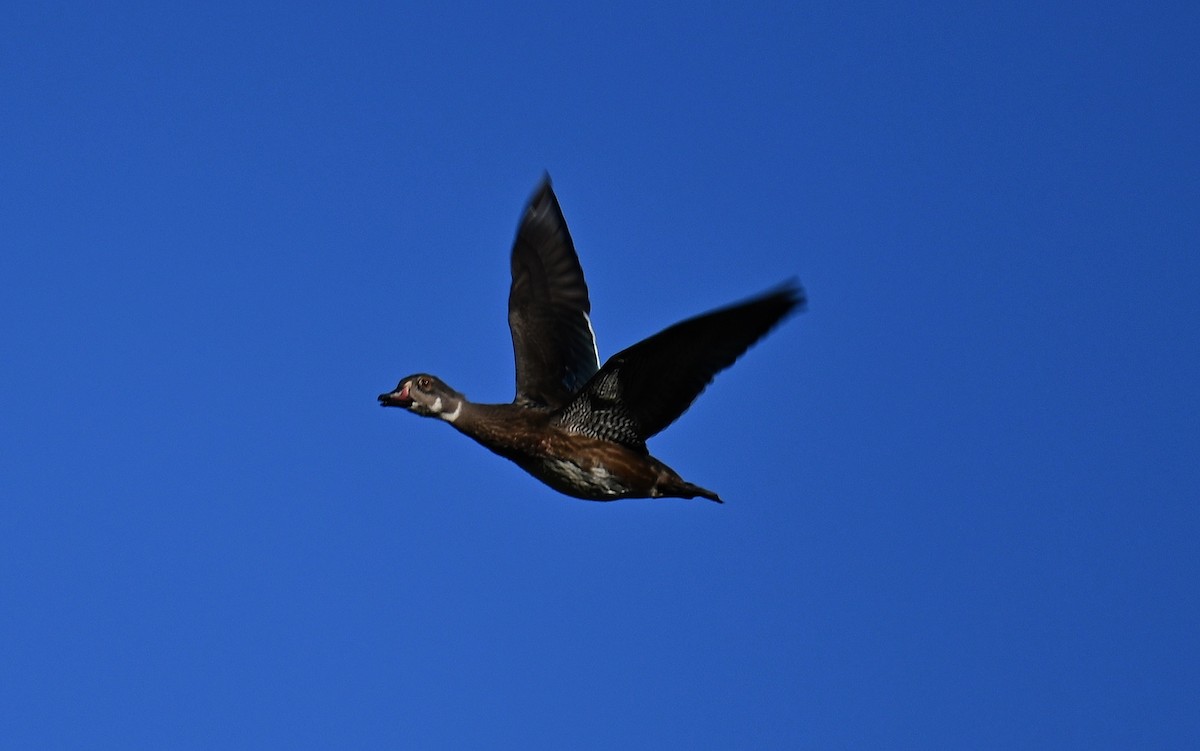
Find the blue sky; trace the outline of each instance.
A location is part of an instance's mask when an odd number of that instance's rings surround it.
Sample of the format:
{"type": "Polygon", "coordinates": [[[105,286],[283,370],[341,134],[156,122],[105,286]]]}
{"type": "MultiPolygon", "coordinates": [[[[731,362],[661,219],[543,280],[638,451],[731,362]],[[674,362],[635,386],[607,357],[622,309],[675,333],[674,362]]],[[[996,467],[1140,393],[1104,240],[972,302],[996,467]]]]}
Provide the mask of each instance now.
{"type": "Polygon", "coordinates": [[[646,4],[477,6],[241,3],[10,7],[0,53],[0,390],[0,737],[8,748],[1187,748],[1200,744],[1200,552],[1200,295],[1200,58],[1195,4],[646,4]],[[377,407],[375,396],[408,372],[432,371],[477,401],[510,400],[514,381],[505,313],[509,247],[522,206],[544,170],[551,172],[588,278],[602,358],[678,320],[799,277],[811,306],[753,349],[650,446],[667,463],[728,501],[582,502],[560,496],[443,425],[377,407]]]}

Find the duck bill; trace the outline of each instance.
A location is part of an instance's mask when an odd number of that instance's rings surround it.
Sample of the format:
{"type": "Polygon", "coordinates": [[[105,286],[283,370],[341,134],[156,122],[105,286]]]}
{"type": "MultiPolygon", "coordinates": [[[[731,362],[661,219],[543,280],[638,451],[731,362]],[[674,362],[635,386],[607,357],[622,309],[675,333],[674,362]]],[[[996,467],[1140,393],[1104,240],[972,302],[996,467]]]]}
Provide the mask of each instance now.
{"type": "Polygon", "coordinates": [[[408,385],[406,382],[402,387],[392,392],[381,394],[378,397],[381,406],[389,406],[407,408],[413,404],[413,400],[410,398],[408,385]]]}

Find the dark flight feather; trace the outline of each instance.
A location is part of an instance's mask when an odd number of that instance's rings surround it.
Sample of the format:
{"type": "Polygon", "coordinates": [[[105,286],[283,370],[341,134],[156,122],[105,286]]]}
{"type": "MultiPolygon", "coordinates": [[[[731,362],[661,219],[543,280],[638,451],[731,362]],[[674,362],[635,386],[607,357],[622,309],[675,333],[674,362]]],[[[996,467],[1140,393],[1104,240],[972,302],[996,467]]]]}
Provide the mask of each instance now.
{"type": "Polygon", "coordinates": [[[756,298],[683,321],[612,356],[575,397],[556,416],[555,423],[573,432],[613,441],[644,451],[645,441],[671,424],[690,406],[718,372],[728,367],[790,312],[804,306],[804,292],[798,285],[791,284],[756,298]]]}
{"type": "Polygon", "coordinates": [[[589,318],[591,307],[583,272],[559,205],[547,176],[528,203],[515,240],[511,257],[512,280],[509,298],[509,319],[516,365],[516,404],[558,409],[597,372],[599,365],[594,337],[589,318]]]}

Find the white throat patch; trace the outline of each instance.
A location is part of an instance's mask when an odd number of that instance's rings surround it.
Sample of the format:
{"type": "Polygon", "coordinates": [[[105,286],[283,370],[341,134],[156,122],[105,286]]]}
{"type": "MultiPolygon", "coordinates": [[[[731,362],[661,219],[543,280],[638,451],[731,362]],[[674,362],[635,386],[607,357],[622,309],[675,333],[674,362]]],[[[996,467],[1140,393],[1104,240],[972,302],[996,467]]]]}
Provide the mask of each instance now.
{"type": "MultiPolygon", "coordinates": [[[[446,421],[453,423],[460,415],[462,411],[463,401],[459,401],[459,402],[453,411],[448,413],[443,413],[439,411],[439,417],[446,421]]],[[[436,403],[439,407],[440,411],[440,397],[436,403]]]]}

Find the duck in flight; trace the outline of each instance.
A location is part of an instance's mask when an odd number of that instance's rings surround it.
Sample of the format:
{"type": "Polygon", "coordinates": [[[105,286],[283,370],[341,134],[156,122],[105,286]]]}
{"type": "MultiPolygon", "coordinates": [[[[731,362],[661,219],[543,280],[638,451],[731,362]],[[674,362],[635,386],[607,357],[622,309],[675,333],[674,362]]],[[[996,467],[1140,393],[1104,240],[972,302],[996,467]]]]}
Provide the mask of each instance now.
{"type": "Polygon", "coordinates": [[[399,407],[422,416],[439,418],[561,493],[587,500],[607,501],[633,497],[701,497],[722,503],[717,493],[691,483],[649,453],[645,441],[667,427],[685,411],[719,371],[725,369],[792,311],[804,308],[804,291],[793,282],[749,300],[682,321],[616,354],[600,365],[591,322],[588,288],[560,207],[547,175],[526,206],[512,250],[508,316],[516,363],[516,396],[511,404],[475,404],[433,375],[421,373],[402,378],[394,390],[378,396],[381,406],[399,407]]]}

